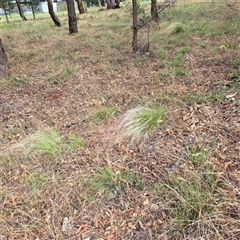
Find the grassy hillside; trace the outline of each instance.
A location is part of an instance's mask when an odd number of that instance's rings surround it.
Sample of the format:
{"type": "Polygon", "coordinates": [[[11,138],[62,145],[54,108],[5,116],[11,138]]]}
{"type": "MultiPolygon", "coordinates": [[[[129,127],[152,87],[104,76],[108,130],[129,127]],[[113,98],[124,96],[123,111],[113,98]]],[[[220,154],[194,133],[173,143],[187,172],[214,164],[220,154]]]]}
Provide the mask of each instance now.
{"type": "MultiPolygon", "coordinates": [[[[96,9],[78,17],[79,33],[69,37],[67,13],[58,15],[62,24],[61,28],[55,27],[48,15],[37,15],[37,19],[24,22],[14,15],[8,25],[1,19],[1,36],[9,61],[11,77],[0,79],[1,93],[0,104],[2,129],[0,155],[0,239],[124,239],[154,239],[240,239],[240,170],[239,166],[240,154],[240,84],[240,15],[223,4],[210,4],[198,4],[178,5],[163,12],[159,24],[149,24],[149,52],[133,54],[131,49],[132,25],[130,4],[118,10],[100,11],[96,9]]],[[[148,27],[139,30],[139,46],[142,50],[148,41],[148,27]]],[[[142,11],[150,12],[149,5],[143,5],[142,11]]]]}

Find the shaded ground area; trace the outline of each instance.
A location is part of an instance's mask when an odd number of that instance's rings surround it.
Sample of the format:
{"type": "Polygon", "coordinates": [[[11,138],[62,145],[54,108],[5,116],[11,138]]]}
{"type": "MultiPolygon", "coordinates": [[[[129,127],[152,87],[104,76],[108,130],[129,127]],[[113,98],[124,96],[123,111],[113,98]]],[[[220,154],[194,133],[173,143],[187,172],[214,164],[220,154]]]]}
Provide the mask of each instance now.
{"type": "MultiPolygon", "coordinates": [[[[1,151],[1,219],[0,236],[5,239],[168,239],[240,239],[240,217],[240,171],[239,167],[240,153],[240,131],[239,80],[238,65],[233,62],[240,59],[240,41],[234,36],[201,36],[191,33],[185,46],[191,46],[191,51],[184,52],[184,69],[176,75],[177,68],[156,56],[154,51],[157,45],[165,44],[166,39],[160,39],[152,44],[152,49],[145,55],[133,55],[126,49],[114,53],[94,44],[86,46],[82,43],[83,36],[76,36],[70,41],[44,39],[53,58],[47,65],[34,65],[36,51],[22,53],[33,61],[18,63],[11,81],[11,88],[5,86],[1,92],[2,144],[1,151]],[[175,217],[173,209],[178,209],[178,200],[188,196],[181,196],[175,199],[170,197],[173,184],[169,178],[174,175],[180,176],[185,179],[191,171],[201,177],[204,182],[214,174],[213,184],[218,186],[209,200],[214,207],[212,215],[198,219],[200,223],[192,221],[187,228],[171,223],[175,217]],[[128,141],[120,138],[118,126],[124,112],[133,106],[147,104],[154,105],[163,105],[167,107],[167,119],[149,141],[136,145],[130,145],[128,141]],[[54,159],[39,155],[29,156],[21,151],[19,144],[41,126],[52,126],[65,136],[71,133],[76,133],[84,139],[85,149],[71,150],[54,159]],[[134,177],[121,189],[115,188],[109,191],[105,189],[94,191],[88,184],[97,174],[99,169],[104,169],[110,164],[116,174],[125,170],[130,170],[134,177]],[[94,115],[101,107],[114,106],[118,111],[114,116],[102,121],[95,121],[94,115]],[[194,163],[191,159],[203,153],[206,155],[204,164],[194,163]],[[17,76],[17,71],[22,72],[21,68],[25,70],[25,75],[17,76]],[[167,184],[170,189],[162,191],[162,184],[167,184]],[[55,61],[54,69],[48,66],[55,61]],[[226,43],[232,43],[235,47],[229,47],[226,43]],[[206,168],[211,174],[207,175],[206,168]],[[63,56],[62,49],[66,51],[63,56]]],[[[176,48],[169,48],[168,53],[168,62],[176,60],[176,48]]],[[[11,58],[14,49],[9,49],[11,58]]],[[[36,46],[36,38],[31,46],[36,46]]]]}

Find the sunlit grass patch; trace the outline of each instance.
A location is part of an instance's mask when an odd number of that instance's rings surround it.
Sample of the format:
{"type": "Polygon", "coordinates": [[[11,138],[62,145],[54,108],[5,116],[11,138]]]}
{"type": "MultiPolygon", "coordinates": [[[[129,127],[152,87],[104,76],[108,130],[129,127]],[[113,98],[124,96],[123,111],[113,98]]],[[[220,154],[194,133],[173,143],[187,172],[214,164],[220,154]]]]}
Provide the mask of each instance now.
{"type": "Polygon", "coordinates": [[[121,126],[122,132],[123,137],[129,139],[131,143],[139,143],[140,141],[144,141],[148,139],[159,125],[166,117],[166,108],[163,107],[159,108],[152,109],[148,107],[142,106],[138,107],[136,107],[132,109],[131,109],[125,113],[121,122],[121,126]]]}

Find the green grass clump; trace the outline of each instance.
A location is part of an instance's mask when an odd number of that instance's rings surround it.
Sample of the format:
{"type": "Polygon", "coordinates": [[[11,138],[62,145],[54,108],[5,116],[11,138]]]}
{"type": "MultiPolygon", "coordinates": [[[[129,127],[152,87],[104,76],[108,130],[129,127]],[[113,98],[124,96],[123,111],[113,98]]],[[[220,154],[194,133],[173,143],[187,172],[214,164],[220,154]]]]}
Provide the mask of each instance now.
{"type": "Polygon", "coordinates": [[[112,164],[108,164],[105,168],[99,168],[97,172],[94,176],[90,181],[89,184],[90,184],[90,188],[94,191],[106,190],[110,192],[118,191],[123,190],[124,186],[125,187],[132,182],[133,182],[134,178],[133,174],[128,170],[127,169],[123,169],[115,171],[111,165],[112,164]]]}
{"type": "Polygon", "coordinates": [[[31,136],[30,141],[30,146],[29,148],[30,152],[36,152],[34,153],[44,154],[52,156],[57,156],[61,155],[61,147],[62,139],[63,139],[54,129],[50,128],[48,129],[41,129],[31,136]]]}
{"type": "Polygon", "coordinates": [[[156,128],[160,125],[158,124],[163,121],[166,116],[166,108],[161,107],[161,108],[156,109],[152,109],[148,107],[140,106],[141,107],[136,107],[126,112],[121,123],[121,125],[123,132],[123,136],[129,139],[130,139],[131,143],[138,143],[143,140],[143,141],[148,139],[156,128]]]}
{"type": "Polygon", "coordinates": [[[170,24],[165,30],[164,33],[168,35],[172,35],[180,33],[184,31],[184,25],[180,23],[174,23],[170,24]]]}

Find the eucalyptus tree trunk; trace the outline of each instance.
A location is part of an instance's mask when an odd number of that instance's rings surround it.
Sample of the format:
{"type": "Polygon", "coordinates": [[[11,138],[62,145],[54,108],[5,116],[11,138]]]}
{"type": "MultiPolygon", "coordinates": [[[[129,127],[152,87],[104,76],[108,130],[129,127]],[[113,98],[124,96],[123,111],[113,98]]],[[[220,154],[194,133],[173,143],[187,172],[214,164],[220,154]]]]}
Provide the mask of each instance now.
{"type": "Polygon", "coordinates": [[[27,19],[24,15],[23,8],[22,10],[21,4],[19,0],[16,0],[17,7],[20,15],[23,21],[26,21],[27,19]]]}
{"type": "Polygon", "coordinates": [[[61,27],[61,24],[59,20],[54,11],[53,6],[52,0],[47,0],[48,6],[48,10],[51,17],[54,23],[57,27],[61,27]]]}
{"type": "Polygon", "coordinates": [[[81,14],[85,13],[85,10],[82,3],[82,0],[76,0],[79,12],[81,14]]]}
{"type": "Polygon", "coordinates": [[[132,46],[133,52],[136,52],[138,48],[137,45],[137,35],[138,31],[137,26],[137,0],[132,0],[133,17],[133,37],[132,46]]]}
{"type": "Polygon", "coordinates": [[[67,5],[68,15],[69,29],[69,33],[70,35],[78,32],[77,21],[75,10],[74,4],[74,0],[68,0],[66,1],[67,5]]]}
{"type": "Polygon", "coordinates": [[[157,22],[159,18],[158,16],[157,5],[157,0],[151,0],[151,17],[153,21],[157,22]]]}
{"type": "Polygon", "coordinates": [[[7,56],[3,47],[1,39],[0,40],[0,77],[5,77],[9,76],[8,61],[7,56]]]}

